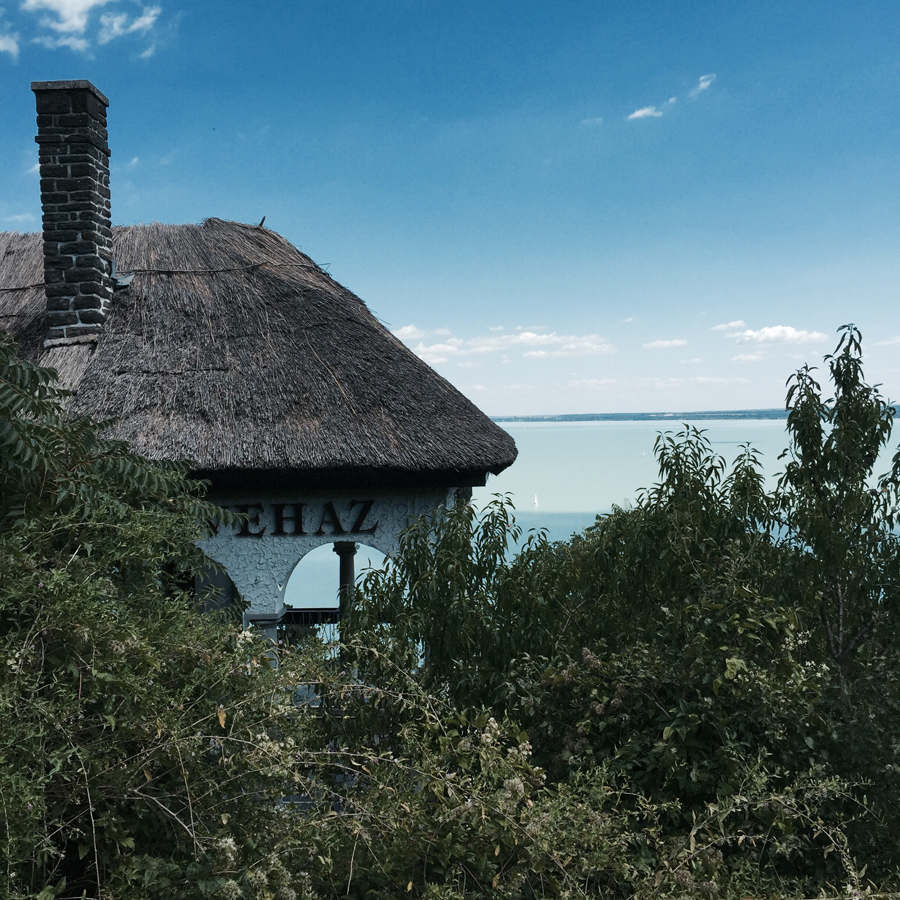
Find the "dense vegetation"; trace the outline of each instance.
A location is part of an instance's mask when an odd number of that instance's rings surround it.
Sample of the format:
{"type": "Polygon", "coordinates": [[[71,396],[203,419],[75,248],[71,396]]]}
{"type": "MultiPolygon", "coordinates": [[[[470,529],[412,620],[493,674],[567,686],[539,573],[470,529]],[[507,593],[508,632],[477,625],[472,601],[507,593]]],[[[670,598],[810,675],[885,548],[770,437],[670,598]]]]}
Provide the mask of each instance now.
{"type": "Polygon", "coordinates": [[[582,534],[557,545],[534,533],[513,553],[519,534],[506,501],[439,511],[406,532],[401,553],[357,590],[352,632],[340,657],[311,638],[273,650],[220,613],[199,613],[192,582],[205,564],[195,542],[221,513],[205,503],[181,467],[153,465],[98,437],[97,425],[65,420],[51,373],[19,362],[9,344],[0,344],[0,851],[9,897],[322,897],[807,897],[896,888],[900,859],[900,662],[896,646],[900,565],[895,524],[900,464],[876,481],[872,470],[890,435],[894,409],[863,377],[859,333],[850,327],[827,362],[834,395],[826,399],[813,369],[803,368],[788,383],[788,448],[778,486],[768,492],[752,447],[728,468],[699,431],[688,427],[656,441],[661,480],[630,509],[616,509],[582,534]]]}

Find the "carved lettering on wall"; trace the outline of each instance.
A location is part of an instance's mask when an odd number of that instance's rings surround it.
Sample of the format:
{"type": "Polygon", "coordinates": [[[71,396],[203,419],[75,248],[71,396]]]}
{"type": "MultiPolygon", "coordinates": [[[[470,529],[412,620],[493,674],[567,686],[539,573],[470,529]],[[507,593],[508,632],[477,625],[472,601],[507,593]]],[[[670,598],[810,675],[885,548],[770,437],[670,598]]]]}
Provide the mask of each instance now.
{"type": "Polygon", "coordinates": [[[367,528],[363,526],[367,518],[373,505],[374,500],[353,500],[351,503],[351,510],[355,507],[359,506],[360,510],[350,530],[351,533],[362,534],[373,534],[377,527],[377,522],[367,528]]]}
{"type": "Polygon", "coordinates": [[[327,536],[370,535],[375,534],[379,524],[371,515],[374,499],[338,502],[326,500],[323,504],[298,502],[292,503],[241,504],[235,507],[236,511],[247,516],[236,536],[255,538],[268,534],[275,536],[327,536]],[[307,532],[307,528],[315,529],[307,532]]]}
{"type": "Polygon", "coordinates": [[[238,512],[247,516],[238,534],[241,537],[260,537],[266,532],[266,527],[260,524],[260,517],[262,510],[260,506],[248,505],[240,505],[236,508],[238,512]]]}

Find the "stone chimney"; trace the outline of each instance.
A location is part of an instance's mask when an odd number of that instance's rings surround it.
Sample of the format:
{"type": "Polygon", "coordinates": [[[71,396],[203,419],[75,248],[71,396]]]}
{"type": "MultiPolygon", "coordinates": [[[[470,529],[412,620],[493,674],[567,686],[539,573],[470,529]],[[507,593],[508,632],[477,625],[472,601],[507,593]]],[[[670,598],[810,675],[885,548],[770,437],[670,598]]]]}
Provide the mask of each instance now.
{"type": "Polygon", "coordinates": [[[46,345],[94,339],[102,327],[113,293],[107,118],[108,99],[89,81],[70,81],[32,82],[31,87],[36,96],[41,196],[43,214],[44,268],[47,303],[48,331],[46,345]]]}

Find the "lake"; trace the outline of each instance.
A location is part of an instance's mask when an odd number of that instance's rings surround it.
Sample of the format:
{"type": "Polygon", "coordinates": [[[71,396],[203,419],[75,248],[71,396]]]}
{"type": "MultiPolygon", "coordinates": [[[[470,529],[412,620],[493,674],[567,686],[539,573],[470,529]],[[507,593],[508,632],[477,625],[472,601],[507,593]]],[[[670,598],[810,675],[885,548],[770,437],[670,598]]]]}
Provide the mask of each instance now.
{"type": "MultiPolygon", "coordinates": [[[[593,523],[597,514],[609,511],[613,504],[625,506],[634,501],[641,489],[651,486],[659,478],[652,447],[660,431],[679,431],[682,421],[674,419],[654,420],[499,422],[515,439],[520,454],[515,464],[498,476],[488,478],[487,486],[474,489],[474,500],[483,505],[494,494],[511,494],[517,508],[516,519],[524,529],[545,528],[551,540],[562,540],[593,523]]],[[[750,443],[761,452],[768,480],[771,485],[782,466],[777,458],[787,445],[784,419],[729,418],[686,421],[705,430],[714,450],[730,463],[740,454],[740,444],[750,443]]],[[[335,605],[338,580],[338,558],[329,546],[316,549],[303,560],[288,584],[286,602],[293,607],[335,605]]],[[[357,555],[357,571],[381,563],[381,553],[362,546],[357,555]]]]}
{"type": "MultiPolygon", "coordinates": [[[[652,447],[659,432],[677,432],[684,427],[679,419],[619,421],[533,422],[499,422],[515,439],[520,454],[515,464],[498,476],[489,478],[487,487],[475,489],[475,500],[482,503],[494,493],[511,493],[517,509],[517,519],[524,528],[545,527],[553,540],[560,540],[592,523],[597,514],[608,512],[613,504],[627,506],[634,501],[640,490],[658,482],[658,471],[652,447]]],[[[777,456],[788,446],[784,419],[722,418],[686,422],[705,431],[714,451],[731,463],[740,453],[741,444],[749,443],[760,452],[770,486],[782,468],[777,456]]]]}

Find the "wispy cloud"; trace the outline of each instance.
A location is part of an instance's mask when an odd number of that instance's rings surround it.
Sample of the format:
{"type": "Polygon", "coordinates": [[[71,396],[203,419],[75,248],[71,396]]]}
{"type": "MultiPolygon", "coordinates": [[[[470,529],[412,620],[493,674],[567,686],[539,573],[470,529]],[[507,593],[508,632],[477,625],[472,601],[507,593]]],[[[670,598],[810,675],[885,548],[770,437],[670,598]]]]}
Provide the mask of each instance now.
{"type": "Polygon", "coordinates": [[[94,9],[106,5],[115,0],[25,0],[21,5],[22,10],[28,12],[46,11],[56,15],[55,19],[50,16],[45,16],[41,21],[42,25],[60,33],[73,34],[79,35],[84,33],[87,27],[90,14],[94,9]]]}
{"type": "Polygon", "coordinates": [[[627,120],[637,120],[639,119],[660,117],[664,114],[654,106],[649,106],[638,109],[627,117],[627,120]]]}
{"type": "Polygon", "coordinates": [[[641,388],[649,388],[669,390],[683,387],[687,385],[710,385],[733,384],[746,384],[751,383],[749,379],[743,377],[729,378],[714,376],[698,376],[687,378],[672,376],[666,377],[652,376],[638,380],[635,385],[641,388]]]}
{"type": "Polygon", "coordinates": [[[658,349],[671,348],[684,346],[689,342],[684,339],[672,339],[670,340],[657,340],[642,344],[645,349],[658,349]]]}
{"type": "Polygon", "coordinates": [[[592,127],[599,126],[603,124],[603,118],[599,117],[594,118],[586,118],[581,121],[582,126],[592,127]]]}
{"type": "Polygon", "coordinates": [[[711,330],[718,331],[729,331],[741,328],[745,328],[747,324],[742,320],[735,320],[731,322],[713,326],[711,330]]]}
{"type": "Polygon", "coordinates": [[[413,324],[402,327],[393,331],[393,334],[401,340],[413,340],[420,339],[426,335],[426,332],[413,324]]]}
{"type": "Polygon", "coordinates": [[[705,384],[721,384],[736,383],[745,384],[750,383],[749,379],[741,377],[733,378],[727,378],[716,376],[698,376],[689,380],[689,383],[702,385],[705,384]]]}
{"type": "Polygon", "coordinates": [[[827,339],[827,335],[821,332],[798,329],[791,326],[776,325],[764,327],[758,330],[746,329],[742,331],[730,333],[726,336],[737,339],[738,343],[779,343],[800,344],[821,342],[827,339]]]}
{"type": "Polygon", "coordinates": [[[101,45],[105,44],[118,37],[124,35],[138,33],[145,33],[153,27],[162,11],[159,6],[144,8],[142,15],[130,20],[126,13],[111,13],[100,15],[101,30],[98,40],[101,45]]]}
{"type": "Polygon", "coordinates": [[[693,99],[703,92],[709,89],[712,84],[716,79],[716,75],[713,73],[701,76],[697,85],[690,91],[689,96],[693,99]]]}
{"type": "Polygon", "coordinates": [[[90,45],[87,39],[71,35],[67,36],[55,37],[48,35],[44,35],[34,39],[34,42],[49,49],[55,49],[66,47],[77,52],[84,52],[88,50],[90,45]]]}
{"type": "Polygon", "coordinates": [[[881,346],[895,346],[900,344],[900,336],[895,336],[895,337],[876,342],[876,345],[881,346]]]}
{"type": "Polygon", "coordinates": [[[745,354],[738,354],[732,357],[731,360],[737,362],[757,362],[763,359],[766,355],[761,351],[754,351],[756,352],[745,354]]]}
{"type": "MultiPolygon", "coordinates": [[[[133,0],[22,0],[20,11],[40,15],[37,24],[37,34],[31,38],[31,42],[52,49],[65,47],[77,52],[88,53],[93,44],[104,45],[117,38],[129,35],[148,36],[154,29],[162,12],[161,6],[145,6],[133,0]],[[116,3],[114,11],[100,13],[100,9],[116,3]]],[[[156,45],[150,45],[140,56],[145,57],[153,53],[156,45]]]]}
{"type": "Polygon", "coordinates": [[[559,346],[552,349],[529,350],[523,353],[524,358],[567,357],[593,355],[603,355],[615,352],[615,347],[596,334],[581,336],[559,336],[554,334],[553,337],[559,341],[559,346]]]}
{"type": "Polygon", "coordinates": [[[495,333],[466,339],[451,336],[432,343],[422,340],[430,335],[435,336],[442,332],[446,334],[446,328],[427,332],[411,325],[393,331],[396,336],[407,341],[420,341],[411,349],[429,364],[443,363],[452,358],[458,359],[519,350],[522,357],[528,359],[601,355],[615,352],[616,347],[598,334],[569,335],[543,331],[519,326],[513,333],[499,333],[494,329],[490,329],[495,333]]]}
{"type": "Polygon", "coordinates": [[[611,387],[621,383],[619,379],[611,378],[598,378],[593,379],[575,379],[568,381],[567,386],[574,388],[593,387],[611,387]]]}
{"type": "MultiPolygon", "coordinates": [[[[678,100],[678,96],[672,96],[662,105],[662,109],[654,105],[649,105],[638,109],[628,116],[626,120],[636,120],[648,118],[658,118],[663,116],[666,109],[676,104],[678,100]]],[[[700,77],[698,83],[689,93],[690,98],[695,98],[701,93],[709,89],[717,76],[714,74],[708,74],[700,77]]]]}
{"type": "Polygon", "coordinates": [[[27,223],[36,221],[36,217],[30,213],[23,213],[21,214],[15,214],[4,217],[4,221],[15,223],[27,223]]]}
{"type": "Polygon", "coordinates": [[[0,34],[0,53],[9,53],[14,59],[18,58],[19,50],[19,35],[15,33],[7,33],[5,34],[0,34]]]}

